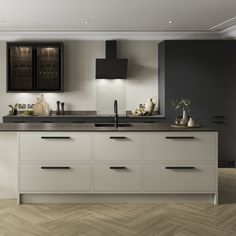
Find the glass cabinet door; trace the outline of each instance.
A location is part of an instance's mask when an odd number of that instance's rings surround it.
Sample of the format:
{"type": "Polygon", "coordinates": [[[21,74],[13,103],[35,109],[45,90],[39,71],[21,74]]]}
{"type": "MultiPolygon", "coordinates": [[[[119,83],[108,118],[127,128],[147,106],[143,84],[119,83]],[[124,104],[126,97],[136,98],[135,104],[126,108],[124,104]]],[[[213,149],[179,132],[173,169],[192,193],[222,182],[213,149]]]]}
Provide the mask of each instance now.
{"type": "Polygon", "coordinates": [[[33,89],[33,52],[32,47],[28,46],[10,46],[9,51],[9,69],[8,74],[9,72],[8,90],[18,91],[31,90],[33,89]]]}
{"type": "Polygon", "coordinates": [[[60,64],[60,46],[37,46],[36,50],[37,58],[37,76],[36,84],[37,90],[59,90],[61,86],[60,64]]]}

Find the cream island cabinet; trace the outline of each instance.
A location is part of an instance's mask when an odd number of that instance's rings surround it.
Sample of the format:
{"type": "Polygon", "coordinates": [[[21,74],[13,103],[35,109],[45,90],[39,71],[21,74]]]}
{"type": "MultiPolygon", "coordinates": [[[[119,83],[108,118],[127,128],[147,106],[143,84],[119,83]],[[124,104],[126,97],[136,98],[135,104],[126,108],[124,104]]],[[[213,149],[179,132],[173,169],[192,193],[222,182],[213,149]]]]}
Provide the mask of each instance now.
{"type": "Polygon", "coordinates": [[[192,201],[205,201],[217,203],[218,190],[217,173],[217,147],[218,137],[216,131],[188,131],[132,132],[95,131],[97,132],[18,132],[18,157],[19,161],[18,176],[18,202],[114,202],[119,202],[192,201]]]}

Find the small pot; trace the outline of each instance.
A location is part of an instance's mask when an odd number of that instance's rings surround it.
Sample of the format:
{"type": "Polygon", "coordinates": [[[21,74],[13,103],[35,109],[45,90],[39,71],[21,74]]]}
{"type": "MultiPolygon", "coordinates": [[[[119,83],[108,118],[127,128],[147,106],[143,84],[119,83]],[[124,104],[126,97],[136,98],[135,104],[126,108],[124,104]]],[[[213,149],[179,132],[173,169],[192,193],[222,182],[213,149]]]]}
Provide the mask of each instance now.
{"type": "Polygon", "coordinates": [[[12,111],[12,115],[17,115],[17,109],[15,107],[12,111]]]}

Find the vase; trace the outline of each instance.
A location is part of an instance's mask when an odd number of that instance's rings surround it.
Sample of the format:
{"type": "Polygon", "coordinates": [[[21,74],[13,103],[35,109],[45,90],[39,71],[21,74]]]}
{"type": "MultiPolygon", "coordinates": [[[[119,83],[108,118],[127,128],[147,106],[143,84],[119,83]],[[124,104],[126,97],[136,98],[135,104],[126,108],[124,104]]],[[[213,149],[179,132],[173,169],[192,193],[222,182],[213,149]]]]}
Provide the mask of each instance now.
{"type": "Polygon", "coordinates": [[[190,117],[189,121],[188,122],[188,127],[194,127],[195,126],[195,122],[194,122],[193,118],[190,117]]]}
{"type": "Polygon", "coordinates": [[[181,121],[180,119],[180,124],[183,125],[187,125],[188,121],[187,116],[187,114],[185,110],[183,110],[183,115],[181,121]]]}

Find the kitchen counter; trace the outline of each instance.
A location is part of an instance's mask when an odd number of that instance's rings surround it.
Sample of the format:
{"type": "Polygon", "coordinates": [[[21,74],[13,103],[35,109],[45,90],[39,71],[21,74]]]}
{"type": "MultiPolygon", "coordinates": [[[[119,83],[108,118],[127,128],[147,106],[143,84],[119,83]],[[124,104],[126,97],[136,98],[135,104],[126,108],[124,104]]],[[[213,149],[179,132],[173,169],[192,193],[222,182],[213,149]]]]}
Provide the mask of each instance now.
{"type": "MultiPolygon", "coordinates": [[[[35,116],[31,115],[27,116],[20,113],[16,115],[7,115],[3,117],[30,117],[34,118],[51,117],[113,117],[113,114],[107,114],[101,115],[103,114],[97,114],[97,112],[95,111],[65,111],[65,114],[63,115],[57,115],[55,111],[50,115],[48,116],[35,116]]],[[[126,111],[126,114],[120,115],[118,116],[123,117],[137,117],[141,118],[146,117],[163,117],[162,115],[158,115],[155,111],[152,116],[141,116],[133,115],[131,111],[126,111]]]]}
{"type": "MultiPolygon", "coordinates": [[[[108,122],[112,122],[114,117],[111,113],[111,115],[101,115],[96,113],[96,111],[66,111],[64,115],[56,115],[54,111],[50,116],[26,116],[21,114],[15,115],[9,115],[3,116],[3,122],[6,123],[61,123],[85,123],[108,122]]],[[[158,122],[165,119],[165,117],[156,113],[155,113],[151,116],[138,116],[132,115],[131,111],[127,111],[125,115],[119,115],[120,121],[121,122],[141,122],[158,122]]]]}
{"type": "Polygon", "coordinates": [[[75,132],[79,131],[86,132],[137,132],[143,132],[174,131],[197,131],[195,132],[202,131],[217,131],[215,128],[207,126],[203,126],[196,128],[172,128],[169,124],[165,123],[149,123],[151,124],[145,123],[146,124],[140,123],[132,123],[132,127],[121,127],[117,128],[113,127],[95,127],[95,123],[0,123],[0,132],[25,132],[30,131],[28,132],[39,131],[53,131],[57,132],[62,131],[75,132]]]}

